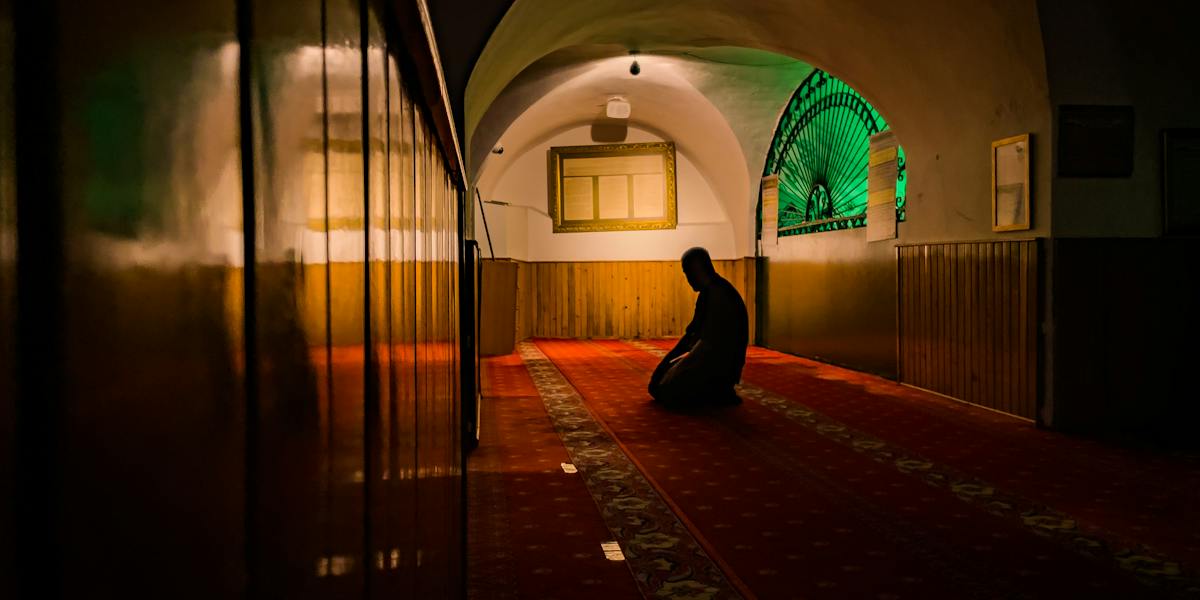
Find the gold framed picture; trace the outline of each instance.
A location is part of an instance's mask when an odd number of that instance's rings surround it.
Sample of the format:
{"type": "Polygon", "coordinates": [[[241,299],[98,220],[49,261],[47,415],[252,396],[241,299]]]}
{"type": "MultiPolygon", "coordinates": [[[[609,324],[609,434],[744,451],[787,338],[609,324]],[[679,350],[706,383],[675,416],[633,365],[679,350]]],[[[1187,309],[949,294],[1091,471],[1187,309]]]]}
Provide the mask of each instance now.
{"type": "Polygon", "coordinates": [[[1030,230],[1030,134],[1022,134],[992,142],[992,184],[991,197],[992,229],[995,232],[1030,230]]]}
{"type": "Polygon", "coordinates": [[[673,142],[554,147],[549,150],[548,170],[549,188],[549,212],[555,233],[671,229],[677,227],[676,172],[675,147],[673,142]]]}

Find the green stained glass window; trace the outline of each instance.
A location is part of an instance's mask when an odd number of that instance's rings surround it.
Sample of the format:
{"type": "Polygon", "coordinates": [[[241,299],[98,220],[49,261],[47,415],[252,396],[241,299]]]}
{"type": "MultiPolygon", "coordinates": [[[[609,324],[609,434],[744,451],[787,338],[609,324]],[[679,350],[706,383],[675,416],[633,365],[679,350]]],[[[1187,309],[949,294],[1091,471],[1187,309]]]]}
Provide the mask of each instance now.
{"type": "MultiPolygon", "coordinates": [[[[779,235],[784,236],[865,226],[868,195],[868,160],[870,137],[889,128],[880,113],[846,83],[820,70],[815,70],[797,89],[778,123],[762,175],[779,175],[779,235]]],[[[906,172],[904,152],[901,147],[898,151],[899,166],[896,190],[897,220],[905,219],[906,172]]]]}

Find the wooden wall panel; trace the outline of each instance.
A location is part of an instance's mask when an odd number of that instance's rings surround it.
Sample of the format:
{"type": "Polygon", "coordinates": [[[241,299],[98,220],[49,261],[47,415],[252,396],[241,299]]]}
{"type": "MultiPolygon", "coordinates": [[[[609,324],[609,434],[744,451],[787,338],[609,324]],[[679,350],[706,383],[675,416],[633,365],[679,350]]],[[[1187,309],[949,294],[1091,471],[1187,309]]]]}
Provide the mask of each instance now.
{"type": "Polygon", "coordinates": [[[1021,240],[910,245],[898,247],[898,337],[899,375],[902,382],[993,409],[1031,419],[1036,418],[1038,382],[1038,241],[1021,240]]]}
{"type": "MultiPolygon", "coordinates": [[[[697,296],[687,284],[677,261],[605,261],[601,262],[518,262],[516,335],[519,340],[534,337],[563,338],[654,338],[679,336],[690,321],[697,296]]],[[[754,342],[755,304],[755,273],[754,258],[713,261],[717,271],[738,289],[746,303],[749,315],[751,341],[754,342]]]]}
{"type": "Polygon", "coordinates": [[[1200,449],[1197,425],[1200,421],[1200,402],[1195,401],[1195,347],[1200,334],[1200,269],[1195,258],[1200,255],[1200,238],[1063,238],[1052,240],[1046,253],[1053,266],[1052,282],[1054,341],[1052,388],[1040,411],[1043,423],[1059,430],[1152,443],[1157,447],[1176,446],[1191,453],[1200,449]]]}
{"type": "Polygon", "coordinates": [[[791,236],[775,247],[763,247],[769,255],[763,259],[757,294],[760,299],[760,326],[758,343],[773,349],[895,379],[897,375],[896,249],[892,243],[868,243],[865,227],[830,234],[791,236]]]}
{"type": "Polygon", "coordinates": [[[516,313],[518,302],[517,294],[520,287],[517,281],[517,264],[510,260],[481,260],[482,274],[482,288],[479,345],[479,353],[487,356],[504,355],[513,352],[515,348],[517,328],[516,313]]]}

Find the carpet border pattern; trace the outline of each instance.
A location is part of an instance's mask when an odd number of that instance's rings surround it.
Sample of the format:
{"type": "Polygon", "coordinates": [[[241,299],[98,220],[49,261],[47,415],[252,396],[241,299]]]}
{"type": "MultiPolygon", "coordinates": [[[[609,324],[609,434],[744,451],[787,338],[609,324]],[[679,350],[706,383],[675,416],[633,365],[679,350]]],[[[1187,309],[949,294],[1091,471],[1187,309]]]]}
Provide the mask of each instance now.
{"type": "Polygon", "coordinates": [[[519,343],[518,351],[535,385],[556,431],[597,505],[605,523],[619,544],[634,578],[645,597],[686,600],[711,600],[743,598],[736,590],[655,488],[624,452],[616,441],[588,409],[579,393],[546,355],[532,342],[524,341],[519,343]]]}
{"type": "MultiPolygon", "coordinates": [[[[1082,529],[1078,520],[1065,513],[1004,490],[987,482],[921,456],[906,449],[849,426],[808,407],[743,380],[736,388],[743,400],[752,401],[820,435],[868,456],[879,463],[888,464],[903,474],[918,478],[931,486],[947,490],[963,501],[1000,517],[1016,520],[1035,533],[1051,539],[1093,559],[1109,562],[1133,574],[1144,584],[1180,597],[1200,598],[1200,576],[1173,560],[1144,545],[1096,528],[1082,529]]],[[[666,351],[646,340],[621,340],[632,347],[658,357],[664,356],[666,351]]]]}

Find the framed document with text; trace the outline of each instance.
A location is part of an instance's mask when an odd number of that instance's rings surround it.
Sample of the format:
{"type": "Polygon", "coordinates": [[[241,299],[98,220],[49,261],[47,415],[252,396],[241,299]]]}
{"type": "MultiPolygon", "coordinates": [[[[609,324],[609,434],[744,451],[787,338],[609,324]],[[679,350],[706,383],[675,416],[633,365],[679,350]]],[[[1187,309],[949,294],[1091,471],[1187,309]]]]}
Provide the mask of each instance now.
{"type": "Polygon", "coordinates": [[[992,142],[992,230],[996,232],[1030,230],[1030,135],[1024,134],[992,142]]]}
{"type": "Polygon", "coordinates": [[[549,149],[549,211],[555,233],[666,229],[677,227],[676,176],[675,149],[673,142],[648,143],[555,147],[549,149]]]}

